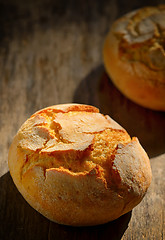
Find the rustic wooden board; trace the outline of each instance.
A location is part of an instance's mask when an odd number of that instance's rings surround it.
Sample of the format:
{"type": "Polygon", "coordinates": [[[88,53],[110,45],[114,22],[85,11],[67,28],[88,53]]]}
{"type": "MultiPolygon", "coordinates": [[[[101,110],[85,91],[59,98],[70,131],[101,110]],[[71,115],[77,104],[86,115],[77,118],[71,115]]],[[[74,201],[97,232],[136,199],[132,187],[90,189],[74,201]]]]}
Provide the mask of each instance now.
{"type": "Polygon", "coordinates": [[[32,1],[11,0],[7,1],[0,1],[0,134],[1,138],[0,145],[0,240],[11,239],[50,239],[122,239],[126,240],[135,239],[152,239],[157,240],[165,238],[165,219],[164,215],[165,183],[165,113],[152,111],[138,106],[127,99],[115,88],[105,72],[102,60],[102,47],[105,36],[111,24],[116,18],[129,11],[150,4],[154,5],[165,1],[117,1],[113,0],[99,1],[90,1],[40,0],[32,1]],[[137,136],[150,157],[153,174],[153,178],[151,186],[143,201],[131,212],[114,221],[101,226],[77,228],[63,226],[50,222],[30,207],[16,189],[8,171],[7,158],[8,150],[14,135],[24,121],[38,109],[51,105],[69,102],[74,102],[91,104],[99,107],[102,113],[108,114],[126,128],[131,136],[137,136]]]}

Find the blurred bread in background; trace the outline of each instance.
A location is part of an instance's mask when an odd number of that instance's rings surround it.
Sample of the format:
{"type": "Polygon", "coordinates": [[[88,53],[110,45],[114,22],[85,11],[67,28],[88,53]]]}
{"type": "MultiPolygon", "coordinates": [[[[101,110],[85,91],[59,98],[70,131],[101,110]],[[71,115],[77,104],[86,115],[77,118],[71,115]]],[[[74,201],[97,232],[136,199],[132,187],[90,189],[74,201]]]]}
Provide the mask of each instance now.
{"type": "Polygon", "coordinates": [[[125,15],[114,22],[110,28],[110,30],[105,40],[103,51],[104,62],[106,70],[111,79],[117,88],[127,97],[136,103],[142,106],[155,110],[165,111],[165,5],[160,5],[155,7],[146,7],[136,10],[125,15]]]}

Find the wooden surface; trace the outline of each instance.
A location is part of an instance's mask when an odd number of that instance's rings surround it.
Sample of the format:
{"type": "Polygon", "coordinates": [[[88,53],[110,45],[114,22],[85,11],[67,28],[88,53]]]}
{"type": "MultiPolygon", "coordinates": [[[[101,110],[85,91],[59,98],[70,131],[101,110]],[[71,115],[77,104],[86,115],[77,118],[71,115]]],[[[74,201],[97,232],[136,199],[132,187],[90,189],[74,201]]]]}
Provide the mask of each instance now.
{"type": "Polygon", "coordinates": [[[148,110],[136,105],[127,99],[115,88],[105,72],[102,60],[102,47],[105,36],[112,22],[121,15],[134,9],[147,5],[152,5],[165,2],[163,1],[128,1],[102,0],[89,1],[57,0],[51,1],[41,0],[31,1],[11,0],[9,1],[0,1],[0,140],[0,240],[40,239],[81,239],[109,239],[140,240],[144,239],[151,240],[165,239],[165,219],[164,215],[165,187],[165,113],[148,110]],[[59,225],[49,221],[30,207],[18,192],[8,172],[7,157],[9,147],[13,137],[23,122],[38,109],[51,105],[68,102],[87,103],[99,107],[102,113],[108,114],[126,128],[131,136],[137,136],[150,157],[153,174],[152,184],[143,201],[131,212],[114,221],[101,226],[76,228],[59,225]]]}

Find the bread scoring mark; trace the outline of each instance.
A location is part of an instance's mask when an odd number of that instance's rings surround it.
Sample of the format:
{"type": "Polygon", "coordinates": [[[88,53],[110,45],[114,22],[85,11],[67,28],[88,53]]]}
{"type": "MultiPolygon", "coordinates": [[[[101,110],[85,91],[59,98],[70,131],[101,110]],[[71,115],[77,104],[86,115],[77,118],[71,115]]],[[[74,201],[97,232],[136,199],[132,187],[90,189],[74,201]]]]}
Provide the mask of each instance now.
{"type": "Polygon", "coordinates": [[[71,111],[71,112],[75,111],[82,112],[95,112],[99,113],[99,109],[95,107],[90,105],[81,104],[71,103],[67,103],[69,104],[64,104],[54,105],[40,110],[33,114],[32,116],[39,114],[51,114],[51,115],[55,113],[66,113],[71,111]]]}
{"type": "Polygon", "coordinates": [[[103,167],[105,163],[116,147],[118,143],[130,142],[130,138],[124,129],[110,118],[99,113],[87,112],[82,112],[55,113],[50,111],[45,111],[33,116],[28,120],[25,123],[18,133],[18,136],[20,140],[19,148],[25,152],[26,157],[20,173],[21,177],[29,170],[35,166],[41,166],[45,172],[47,169],[60,168],[69,169],[67,170],[74,173],[83,172],[89,172],[97,166],[103,167]]]}
{"type": "Polygon", "coordinates": [[[119,50],[120,56],[123,61],[126,60],[132,62],[136,61],[140,62],[145,65],[149,68],[154,71],[160,71],[165,69],[165,4],[157,7],[149,7],[143,8],[126,15],[120,19],[114,24],[113,31],[119,41],[119,50]]]}

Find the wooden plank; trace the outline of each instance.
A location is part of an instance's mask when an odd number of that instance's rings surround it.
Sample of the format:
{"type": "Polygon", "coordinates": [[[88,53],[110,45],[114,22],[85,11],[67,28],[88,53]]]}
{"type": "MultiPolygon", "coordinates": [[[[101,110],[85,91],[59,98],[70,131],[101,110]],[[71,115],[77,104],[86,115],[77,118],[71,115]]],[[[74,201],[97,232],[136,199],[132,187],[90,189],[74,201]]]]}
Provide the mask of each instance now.
{"type": "MultiPolygon", "coordinates": [[[[40,0],[23,2],[19,0],[0,1],[0,26],[1,30],[0,41],[0,134],[1,138],[0,145],[0,239],[50,239],[120,239],[128,240],[133,239],[164,239],[165,233],[164,203],[165,195],[165,181],[164,177],[165,163],[165,113],[152,111],[138,106],[127,99],[115,88],[106,74],[102,60],[102,48],[105,35],[114,19],[127,12],[147,4],[143,0],[126,2],[113,0],[99,1],[68,1],[62,0],[50,1],[40,0]],[[51,105],[69,102],[75,102],[96,105],[103,113],[108,114],[123,126],[133,136],[137,136],[150,157],[153,174],[152,184],[144,200],[131,212],[112,222],[100,226],[76,228],[60,225],[51,222],[42,216],[29,206],[16,189],[8,171],[7,158],[8,150],[14,135],[24,121],[38,109],[51,105]]],[[[151,0],[149,4],[162,3],[164,2],[151,0]]]]}

